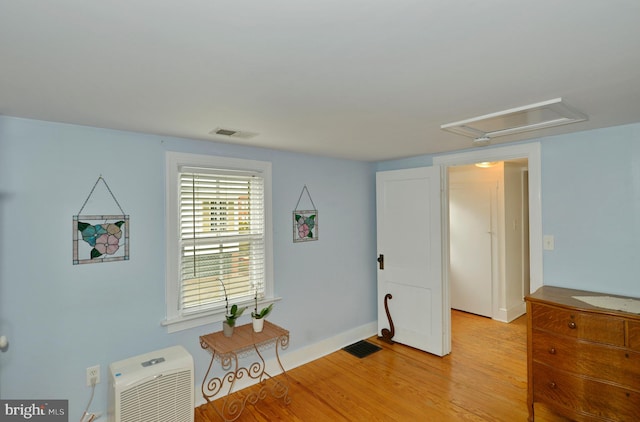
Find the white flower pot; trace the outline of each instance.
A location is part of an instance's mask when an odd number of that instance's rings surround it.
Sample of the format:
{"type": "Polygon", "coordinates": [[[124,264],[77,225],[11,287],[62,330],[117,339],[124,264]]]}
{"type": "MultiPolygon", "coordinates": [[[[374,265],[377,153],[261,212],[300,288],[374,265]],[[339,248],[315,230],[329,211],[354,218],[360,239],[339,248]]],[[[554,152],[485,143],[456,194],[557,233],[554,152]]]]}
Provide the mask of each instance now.
{"type": "Polygon", "coordinates": [[[260,319],[253,318],[253,328],[254,332],[258,333],[263,331],[264,323],[264,318],[260,318],[260,319]]]}
{"type": "Polygon", "coordinates": [[[223,321],[223,335],[226,337],[231,337],[233,333],[234,329],[234,326],[230,326],[226,321],[223,321]]]}

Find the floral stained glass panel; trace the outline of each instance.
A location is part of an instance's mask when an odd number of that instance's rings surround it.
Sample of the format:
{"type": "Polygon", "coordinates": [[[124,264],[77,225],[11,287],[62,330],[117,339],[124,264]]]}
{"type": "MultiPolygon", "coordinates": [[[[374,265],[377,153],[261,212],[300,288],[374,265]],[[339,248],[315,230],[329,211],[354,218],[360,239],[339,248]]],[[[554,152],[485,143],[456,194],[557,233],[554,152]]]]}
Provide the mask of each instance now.
{"type": "Polygon", "coordinates": [[[293,242],[301,242],[318,240],[318,214],[317,210],[304,210],[306,211],[297,210],[293,212],[293,242]]]}
{"type": "Polygon", "coordinates": [[[129,215],[75,215],[73,219],[73,265],[81,264],[128,260],[129,256],[129,215]]]}

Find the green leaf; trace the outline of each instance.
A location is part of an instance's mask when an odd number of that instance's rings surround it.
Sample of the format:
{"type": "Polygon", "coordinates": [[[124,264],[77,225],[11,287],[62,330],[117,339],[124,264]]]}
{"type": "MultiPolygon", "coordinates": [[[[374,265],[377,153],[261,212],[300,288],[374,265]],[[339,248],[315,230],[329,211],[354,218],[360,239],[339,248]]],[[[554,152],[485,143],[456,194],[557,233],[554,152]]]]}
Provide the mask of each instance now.
{"type": "Polygon", "coordinates": [[[257,314],[256,318],[259,319],[266,318],[264,317],[268,316],[271,311],[273,307],[273,303],[267,307],[262,309],[259,314],[257,314]]]}
{"type": "Polygon", "coordinates": [[[240,308],[239,308],[237,304],[235,304],[230,308],[229,313],[226,317],[228,321],[233,321],[242,315],[242,314],[246,309],[246,307],[240,308]]]}
{"type": "Polygon", "coordinates": [[[79,231],[83,232],[86,228],[91,226],[91,224],[78,221],[78,226],[77,226],[79,231]]]}
{"type": "Polygon", "coordinates": [[[125,221],[119,221],[115,223],[112,224],[114,224],[120,228],[121,228],[121,226],[125,224],[125,221]]]}
{"type": "Polygon", "coordinates": [[[95,248],[91,250],[91,259],[93,259],[102,256],[102,253],[101,253],[96,249],[95,248]]]}

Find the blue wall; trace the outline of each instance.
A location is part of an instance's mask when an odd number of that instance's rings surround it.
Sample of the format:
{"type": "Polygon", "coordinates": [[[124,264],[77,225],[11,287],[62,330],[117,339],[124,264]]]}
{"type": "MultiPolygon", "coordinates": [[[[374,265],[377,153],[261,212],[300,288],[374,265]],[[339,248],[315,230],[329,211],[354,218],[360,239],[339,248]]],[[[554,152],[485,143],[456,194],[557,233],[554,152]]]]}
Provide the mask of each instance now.
{"type": "MultiPolygon", "coordinates": [[[[277,303],[270,320],[291,330],[289,353],[376,320],[375,168],[373,164],[223,144],[14,118],[0,116],[0,334],[8,335],[10,347],[0,354],[0,397],[22,399],[69,399],[70,420],[78,420],[91,394],[85,383],[85,369],[95,364],[102,365],[102,382],[97,387],[92,410],[106,412],[108,363],[175,344],[183,345],[194,356],[197,381],[203,377],[210,355],[199,347],[198,336],[220,329],[216,324],[170,334],[159,324],[165,318],[165,235],[164,231],[165,151],[171,150],[270,161],[273,167],[273,215],[275,291],[283,299],[277,303]],[[125,212],[130,215],[130,261],[72,266],[71,224],[99,175],[103,175],[125,212]],[[305,183],[319,211],[319,241],[299,244],[292,243],[292,212],[305,183]]],[[[108,204],[111,198],[97,200],[108,204]]]]}
{"type": "Polygon", "coordinates": [[[545,284],[640,297],[640,186],[640,123],[543,139],[542,146],[542,211],[544,233],[555,234],[555,250],[544,252],[544,280],[545,284]]]}

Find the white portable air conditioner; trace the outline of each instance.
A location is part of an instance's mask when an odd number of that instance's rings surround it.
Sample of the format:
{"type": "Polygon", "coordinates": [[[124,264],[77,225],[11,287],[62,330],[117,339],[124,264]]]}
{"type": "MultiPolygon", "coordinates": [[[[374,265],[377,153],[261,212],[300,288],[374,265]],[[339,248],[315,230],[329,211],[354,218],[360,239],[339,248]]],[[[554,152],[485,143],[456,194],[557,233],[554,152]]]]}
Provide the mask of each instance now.
{"type": "Polygon", "coordinates": [[[112,363],[109,367],[109,422],[194,422],[194,366],[192,356],[181,346],[175,346],[112,363]]]}

